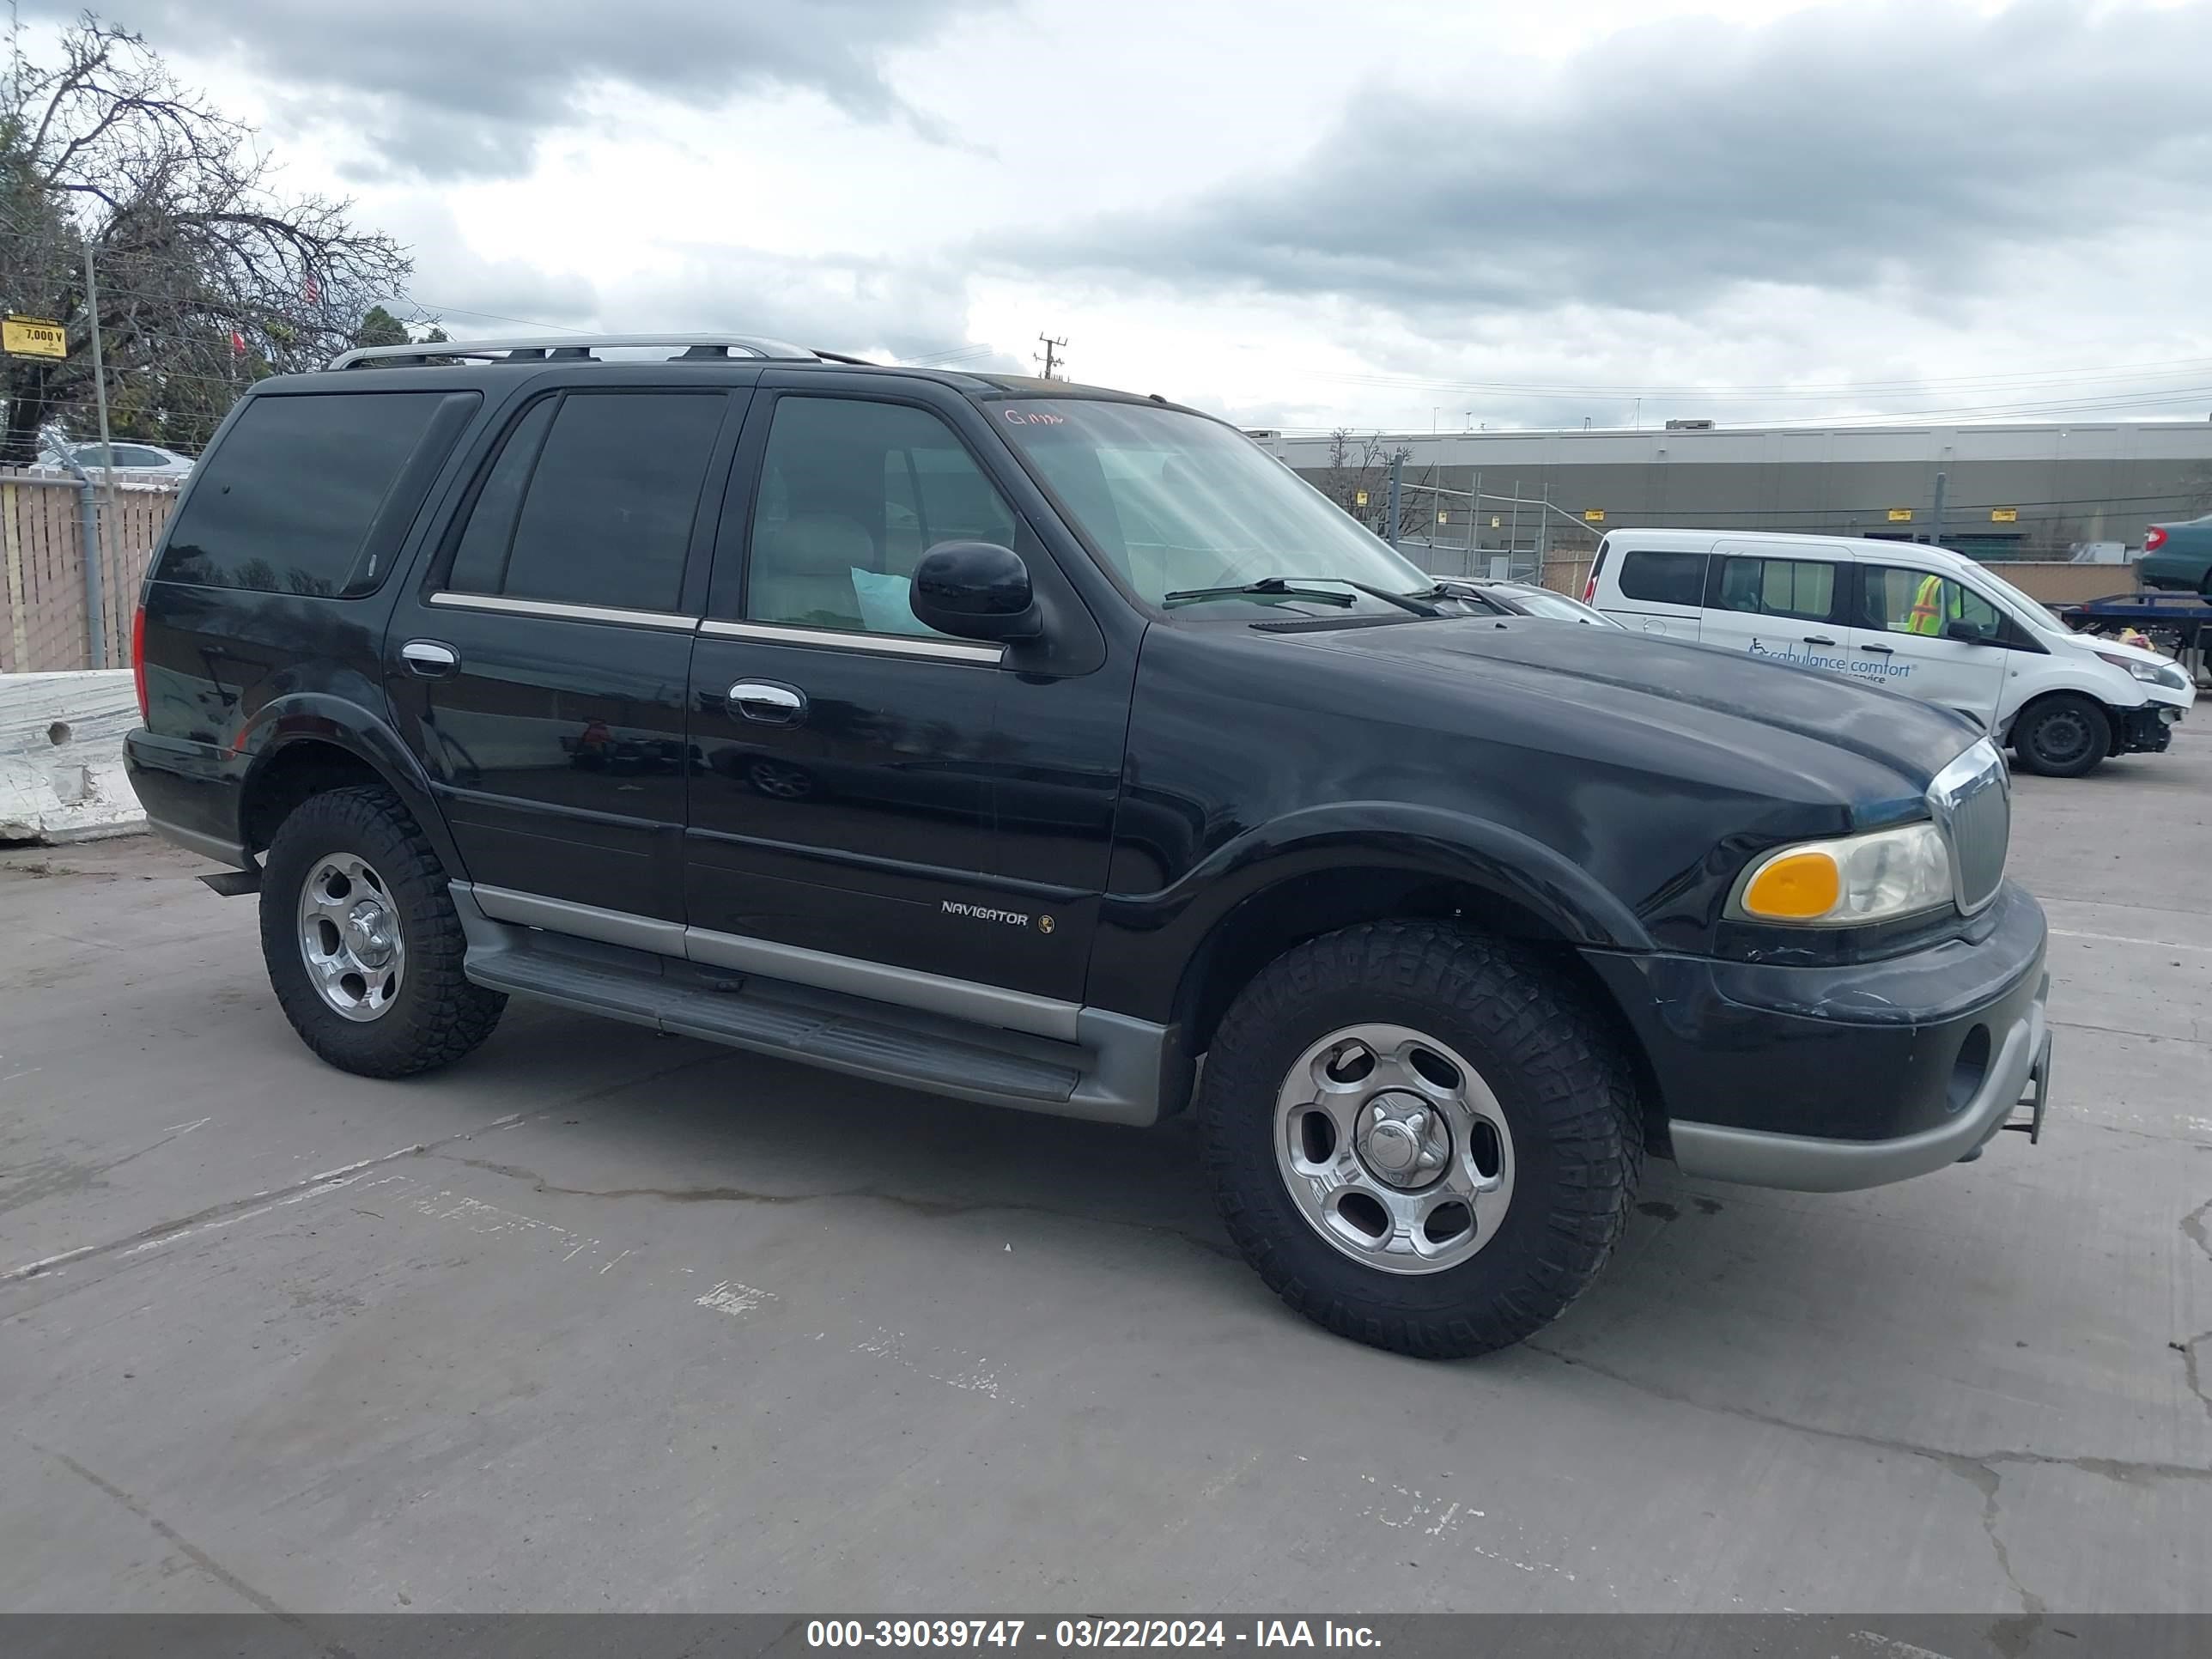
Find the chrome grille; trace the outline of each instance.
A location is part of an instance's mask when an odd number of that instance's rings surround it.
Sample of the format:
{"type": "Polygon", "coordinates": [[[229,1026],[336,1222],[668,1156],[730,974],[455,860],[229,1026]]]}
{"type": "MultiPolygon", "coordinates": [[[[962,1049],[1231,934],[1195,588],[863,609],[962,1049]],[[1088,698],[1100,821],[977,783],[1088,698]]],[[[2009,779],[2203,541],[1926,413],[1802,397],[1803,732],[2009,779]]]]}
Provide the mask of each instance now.
{"type": "Polygon", "coordinates": [[[1995,896],[2003,877],[2009,839],[2009,781],[2002,756],[1985,740],[1963,753],[1933,780],[1928,797],[1932,814],[1944,830],[1949,846],[1957,906],[1970,914],[1985,906],[1995,896]]]}

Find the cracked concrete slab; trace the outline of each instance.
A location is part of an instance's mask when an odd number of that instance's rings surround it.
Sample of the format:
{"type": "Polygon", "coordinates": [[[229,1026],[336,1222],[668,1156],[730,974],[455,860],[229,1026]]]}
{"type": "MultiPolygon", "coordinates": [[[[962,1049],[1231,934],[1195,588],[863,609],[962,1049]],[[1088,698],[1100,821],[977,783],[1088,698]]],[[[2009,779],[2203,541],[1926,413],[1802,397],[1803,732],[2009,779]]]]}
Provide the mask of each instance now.
{"type": "Polygon", "coordinates": [[[219,901],[192,880],[201,864],[143,840],[0,857],[0,1275],[1,1608],[957,1608],[1062,1606],[2038,1613],[2212,1610],[2201,1540],[2212,1534],[2212,1118],[2203,1018],[2212,914],[2197,866],[2212,796],[2212,743],[2185,735],[2170,755],[2120,762],[2080,784],[2020,779],[2016,869],[2052,896],[2059,1091],[2044,1146],[2004,1136],[1979,1163],[1878,1193],[1814,1198],[1694,1182],[1656,1166],[1618,1257],[1595,1290],[1532,1345],[1479,1363],[1426,1365],[1339,1343],[1285,1313],[1228,1249],[1181,1126],[1139,1133],[933,1100],[519,1005],[484,1051],[441,1077],[374,1085],[322,1068],[294,1040],[265,991],[249,901],[219,901]]]}

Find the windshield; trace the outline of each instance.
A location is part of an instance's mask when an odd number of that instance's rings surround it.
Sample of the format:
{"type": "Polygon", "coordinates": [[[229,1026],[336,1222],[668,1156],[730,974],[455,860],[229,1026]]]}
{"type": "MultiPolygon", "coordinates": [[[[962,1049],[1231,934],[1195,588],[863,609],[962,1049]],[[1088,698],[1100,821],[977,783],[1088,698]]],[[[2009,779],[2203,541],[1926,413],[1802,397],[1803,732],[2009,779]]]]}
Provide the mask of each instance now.
{"type": "Polygon", "coordinates": [[[1978,584],[2008,599],[2018,620],[2040,632],[2068,637],[2073,636],[2071,631],[2055,617],[2045,606],[1984,566],[1976,571],[1978,584]]]}
{"type": "MultiPolygon", "coordinates": [[[[1009,402],[990,406],[993,417],[1054,490],[1097,549],[1148,603],[1280,577],[1291,586],[1331,579],[1401,595],[1427,592],[1434,581],[1242,434],[1206,418],[1163,408],[1097,400],[1060,399],[1009,402]]],[[[1220,594],[1197,602],[1271,603],[1265,595],[1220,594]]],[[[1352,595],[1352,602],[1367,609],[1387,608],[1380,600],[1352,595]]]]}

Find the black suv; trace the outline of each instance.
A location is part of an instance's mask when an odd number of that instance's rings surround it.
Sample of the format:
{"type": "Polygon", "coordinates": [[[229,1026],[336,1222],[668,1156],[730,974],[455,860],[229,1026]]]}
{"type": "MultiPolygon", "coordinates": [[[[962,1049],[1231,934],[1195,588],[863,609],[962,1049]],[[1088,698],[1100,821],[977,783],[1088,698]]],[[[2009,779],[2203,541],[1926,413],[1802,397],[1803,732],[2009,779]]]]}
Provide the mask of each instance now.
{"type": "Polygon", "coordinates": [[[1703,1176],[1823,1191],[1893,1182],[1978,1153],[2047,1065],[2042,913],[2003,873],[2010,798],[2001,757],[1954,714],[1826,676],[1614,630],[1505,616],[1433,582],[1227,425],[1158,399],[1024,379],[878,367],[767,341],[621,338],[356,351],[325,373],[261,381],[240,402],[188,485],[144,590],[136,651],[145,725],[127,740],[133,781],[157,830],[228,866],[217,891],[256,890],[273,990],[307,1044],[339,1068],[389,1078],[459,1060],[486,1038],[513,994],[1002,1107],[1147,1126],[1189,1105],[1229,1231],[1287,1302],[1345,1335],[1420,1355],[1468,1354],[1517,1340],[1558,1315],[1596,1273],[1622,1227],[1647,1150],[1703,1176]]]}

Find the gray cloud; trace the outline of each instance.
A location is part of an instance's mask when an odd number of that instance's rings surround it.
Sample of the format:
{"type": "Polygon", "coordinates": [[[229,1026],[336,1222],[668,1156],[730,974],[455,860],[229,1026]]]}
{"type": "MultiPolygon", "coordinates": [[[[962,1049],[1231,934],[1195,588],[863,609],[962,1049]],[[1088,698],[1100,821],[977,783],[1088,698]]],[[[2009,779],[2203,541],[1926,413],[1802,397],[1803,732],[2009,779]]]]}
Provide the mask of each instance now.
{"type": "Polygon", "coordinates": [[[670,244],[641,279],[615,283],[510,259],[487,259],[471,249],[450,212],[434,207],[398,228],[411,246],[417,264],[412,298],[394,301],[406,314],[438,318],[455,337],[489,337],[571,329],[614,332],[725,331],[789,340],[812,348],[910,359],[956,358],[951,367],[1020,371],[1021,365],[1002,353],[985,353],[968,343],[966,284],[959,270],[927,259],[887,260],[847,255],[797,256],[723,245],[670,244]]]}
{"type": "Polygon", "coordinates": [[[622,86],[710,109],[738,94],[789,88],[813,90],[860,120],[904,122],[926,139],[948,139],[935,119],[909,107],[883,76],[884,53],[929,39],[959,13],[1004,0],[808,0],[804,5],[755,0],[635,0],[615,9],[586,0],[398,0],[360,10],[292,0],[128,0],[117,16],[169,52],[231,50],[288,89],[292,111],[353,130],[362,140],[362,167],[441,179],[513,175],[527,170],[537,136],[575,119],[580,94],[598,86],[622,86]]]}
{"type": "Polygon", "coordinates": [[[2203,65],[2212,61],[2212,8],[2117,10],[2093,19],[2079,6],[2036,0],[1990,18],[1923,3],[1802,13],[1754,31],[1698,19],[1626,30],[1541,78],[1486,73],[1483,95],[1437,98],[1369,89],[1288,175],[1167,210],[1091,222],[1055,237],[994,243],[996,261],[1034,274],[1139,276],[1173,287],[1339,295],[1427,318],[1583,304],[1652,312],[1703,313],[1733,286],[1781,283],[1842,292],[1893,292],[1920,305],[1939,304],[1954,286],[2057,243],[2095,237],[2123,254],[2118,230],[2160,212],[2203,214],[2212,186],[2212,102],[2203,96],[2203,65]]]}

